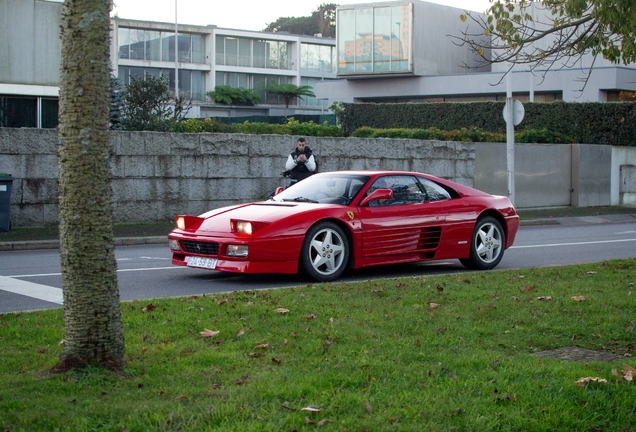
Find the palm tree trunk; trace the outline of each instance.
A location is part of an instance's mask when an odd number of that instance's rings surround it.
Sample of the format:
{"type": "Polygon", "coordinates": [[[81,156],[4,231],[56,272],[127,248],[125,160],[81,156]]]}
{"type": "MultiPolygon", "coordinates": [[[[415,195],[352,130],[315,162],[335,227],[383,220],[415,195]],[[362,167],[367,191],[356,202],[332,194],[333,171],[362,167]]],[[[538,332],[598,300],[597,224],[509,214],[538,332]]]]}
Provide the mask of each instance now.
{"type": "Polygon", "coordinates": [[[113,0],[65,0],[62,30],[62,59],[60,88],[59,141],[58,161],[60,197],[60,248],[63,284],[65,337],[65,348],[60,356],[60,362],[54,370],[63,371],[73,367],[93,364],[115,369],[121,368],[124,361],[125,348],[113,243],[112,216],[112,191],[110,181],[109,89],[110,79],[109,73],[110,13],[113,0]]]}

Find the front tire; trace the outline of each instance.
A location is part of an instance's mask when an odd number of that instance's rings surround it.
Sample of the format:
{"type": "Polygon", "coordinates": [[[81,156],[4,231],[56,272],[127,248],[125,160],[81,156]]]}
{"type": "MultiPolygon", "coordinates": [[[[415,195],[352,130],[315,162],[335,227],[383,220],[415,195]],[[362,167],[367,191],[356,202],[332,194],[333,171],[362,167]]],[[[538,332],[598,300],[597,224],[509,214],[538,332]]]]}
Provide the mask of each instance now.
{"type": "Polygon", "coordinates": [[[332,281],[338,278],[343,272],[347,265],[349,257],[350,249],[346,234],[341,227],[332,222],[320,222],[311,228],[306,235],[301,252],[301,264],[306,273],[314,280],[322,282],[332,281]]]}
{"type": "Polygon", "coordinates": [[[492,217],[488,216],[478,219],[471,240],[470,257],[467,259],[460,259],[461,263],[468,268],[478,270],[488,270],[497,266],[503,257],[505,246],[505,234],[499,221],[492,217]]]}

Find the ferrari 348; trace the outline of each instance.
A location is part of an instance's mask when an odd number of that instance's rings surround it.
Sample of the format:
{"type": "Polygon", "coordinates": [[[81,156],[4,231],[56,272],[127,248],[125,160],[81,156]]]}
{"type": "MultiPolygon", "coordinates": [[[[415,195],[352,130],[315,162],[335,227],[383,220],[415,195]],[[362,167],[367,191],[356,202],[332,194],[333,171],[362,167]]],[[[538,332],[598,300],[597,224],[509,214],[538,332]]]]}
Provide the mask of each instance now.
{"type": "Polygon", "coordinates": [[[505,250],[513,244],[519,223],[518,216],[508,197],[495,196],[455,182],[420,173],[387,171],[342,171],[316,174],[284,190],[280,188],[269,200],[215,209],[198,216],[181,215],[176,217],[176,228],[168,235],[173,264],[195,268],[238,273],[280,273],[293,274],[302,271],[315,281],[331,281],[337,279],[347,268],[356,269],[370,266],[457,258],[468,268],[486,270],[494,268],[501,261],[505,250]]]}

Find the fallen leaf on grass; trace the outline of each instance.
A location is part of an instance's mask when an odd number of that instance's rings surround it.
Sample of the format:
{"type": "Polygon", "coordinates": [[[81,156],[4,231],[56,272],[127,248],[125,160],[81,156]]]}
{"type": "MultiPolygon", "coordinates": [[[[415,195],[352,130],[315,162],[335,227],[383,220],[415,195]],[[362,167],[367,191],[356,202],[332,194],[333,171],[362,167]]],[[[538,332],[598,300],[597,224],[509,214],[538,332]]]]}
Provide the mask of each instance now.
{"type": "Polygon", "coordinates": [[[372,409],[371,404],[367,401],[365,401],[365,406],[368,413],[372,413],[372,409]]]}
{"type": "Polygon", "coordinates": [[[306,424],[315,424],[315,422],[314,422],[307,417],[306,416],[304,420],[306,424]]]}
{"type": "Polygon", "coordinates": [[[214,337],[219,335],[220,333],[220,331],[213,331],[208,329],[204,329],[204,331],[201,331],[200,334],[203,337],[214,337]]]}
{"type": "Polygon", "coordinates": [[[541,296],[536,298],[538,299],[536,300],[544,300],[548,301],[552,300],[552,297],[550,296],[541,296]]]}
{"type": "Polygon", "coordinates": [[[319,426],[322,426],[327,423],[332,422],[332,420],[328,419],[324,419],[320,421],[316,424],[319,426]]]}
{"type": "Polygon", "coordinates": [[[317,315],[316,314],[313,314],[309,315],[305,315],[303,318],[303,319],[308,321],[309,320],[316,319],[317,317],[317,315]]]}
{"type": "Polygon", "coordinates": [[[588,271],[587,274],[595,274],[598,272],[594,271],[588,271]]]}
{"type": "Polygon", "coordinates": [[[283,314],[289,313],[289,309],[285,308],[277,308],[274,310],[276,313],[283,314]]]}
{"type": "Polygon", "coordinates": [[[239,329],[236,335],[238,337],[242,336],[244,333],[244,329],[242,328],[240,329],[239,329]]]}
{"type": "Polygon", "coordinates": [[[629,382],[633,382],[634,376],[636,376],[636,368],[634,368],[626,364],[623,364],[623,370],[619,372],[614,369],[612,370],[612,374],[617,377],[618,377],[619,380],[624,379],[629,382]]]}
{"type": "Polygon", "coordinates": [[[584,387],[586,383],[592,382],[607,383],[607,380],[602,378],[596,377],[586,377],[579,379],[577,382],[577,387],[584,387]]]}
{"type": "Polygon", "coordinates": [[[429,307],[430,309],[434,309],[440,306],[441,305],[433,302],[429,302],[429,307]]]}
{"type": "Polygon", "coordinates": [[[219,301],[218,300],[218,305],[222,305],[228,302],[226,301],[228,300],[224,299],[219,301]]]}
{"type": "Polygon", "coordinates": [[[585,297],[583,296],[575,296],[571,297],[571,299],[578,302],[583,301],[585,301],[585,297]]]}
{"type": "Polygon", "coordinates": [[[320,412],[320,409],[314,405],[310,405],[306,407],[301,409],[301,411],[316,412],[320,412]]]}
{"type": "Polygon", "coordinates": [[[179,402],[181,402],[187,399],[187,396],[183,395],[179,396],[174,399],[179,402]]]}
{"type": "Polygon", "coordinates": [[[281,361],[275,358],[272,358],[272,362],[278,365],[282,364],[281,363],[281,361]]]}

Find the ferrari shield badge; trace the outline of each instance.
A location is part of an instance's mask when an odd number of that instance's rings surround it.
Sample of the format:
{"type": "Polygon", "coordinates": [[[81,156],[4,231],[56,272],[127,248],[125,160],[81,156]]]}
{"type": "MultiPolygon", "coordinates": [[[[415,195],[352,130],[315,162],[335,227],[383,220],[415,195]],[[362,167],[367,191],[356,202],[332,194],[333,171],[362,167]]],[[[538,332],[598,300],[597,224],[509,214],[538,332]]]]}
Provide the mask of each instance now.
{"type": "Polygon", "coordinates": [[[352,221],[354,218],[354,213],[352,211],[348,211],[347,214],[352,221]]]}

